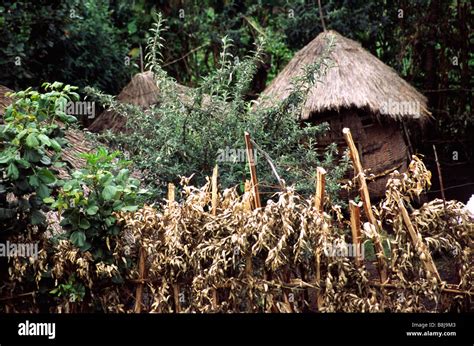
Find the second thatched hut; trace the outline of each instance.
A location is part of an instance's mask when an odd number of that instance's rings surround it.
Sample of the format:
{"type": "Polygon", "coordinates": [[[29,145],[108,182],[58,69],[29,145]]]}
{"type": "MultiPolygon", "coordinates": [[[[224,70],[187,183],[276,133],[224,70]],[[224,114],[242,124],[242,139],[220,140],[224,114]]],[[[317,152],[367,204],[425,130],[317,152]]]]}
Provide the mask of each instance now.
{"type": "Polygon", "coordinates": [[[262,104],[278,99],[285,99],[290,93],[292,80],[301,74],[304,67],[316,61],[332,42],[329,51],[330,68],[321,81],[312,87],[303,109],[303,120],[317,123],[328,122],[331,128],[328,134],[319,140],[319,145],[326,145],[333,142],[345,147],[342,131],[343,127],[349,127],[359,150],[364,168],[369,169],[373,176],[369,188],[371,195],[378,197],[384,195],[387,173],[396,169],[403,171],[406,167],[409,152],[405,126],[408,121],[424,122],[430,115],[427,106],[426,98],[397,74],[393,69],[386,65],[366,50],[358,43],[331,30],[320,34],[306,46],[298,52],[282,71],[263,92],[259,99],[262,104]]]}
{"type": "MultiPolygon", "coordinates": [[[[146,72],[136,74],[132,79],[123,89],[117,97],[117,101],[142,107],[145,109],[158,102],[159,91],[152,72],[148,71],[146,72]]],[[[125,130],[127,121],[126,117],[111,109],[107,109],[96,118],[88,128],[91,132],[101,132],[105,130],[110,130],[114,132],[121,132],[125,130]]]]}

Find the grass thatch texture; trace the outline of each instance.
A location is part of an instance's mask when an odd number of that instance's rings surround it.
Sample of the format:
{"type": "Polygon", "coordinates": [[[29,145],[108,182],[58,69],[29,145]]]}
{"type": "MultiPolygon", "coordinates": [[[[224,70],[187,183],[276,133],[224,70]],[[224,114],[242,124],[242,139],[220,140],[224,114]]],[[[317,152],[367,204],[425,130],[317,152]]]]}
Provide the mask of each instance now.
{"type": "Polygon", "coordinates": [[[302,74],[304,67],[314,62],[331,40],[334,44],[330,54],[332,66],[320,81],[310,91],[303,110],[303,119],[307,119],[327,110],[336,110],[354,107],[361,109],[367,109],[377,115],[387,116],[395,120],[417,118],[423,120],[430,116],[427,106],[426,98],[397,74],[395,70],[386,65],[356,42],[342,36],[336,32],[331,30],[322,33],[297,53],[293,58],[264,91],[259,100],[264,104],[272,102],[276,99],[285,99],[291,91],[291,83],[294,78],[302,74]],[[409,108],[403,105],[419,105],[419,114],[415,114],[409,108]]]}
{"type": "MultiPolygon", "coordinates": [[[[117,97],[117,100],[122,103],[132,104],[141,107],[146,108],[157,103],[159,95],[159,91],[152,72],[149,71],[136,74],[129,83],[124,88],[117,97]]],[[[93,123],[89,126],[89,130],[96,132],[100,132],[109,129],[115,132],[119,132],[125,129],[127,119],[122,115],[113,110],[106,110],[98,116],[93,123]]]]}

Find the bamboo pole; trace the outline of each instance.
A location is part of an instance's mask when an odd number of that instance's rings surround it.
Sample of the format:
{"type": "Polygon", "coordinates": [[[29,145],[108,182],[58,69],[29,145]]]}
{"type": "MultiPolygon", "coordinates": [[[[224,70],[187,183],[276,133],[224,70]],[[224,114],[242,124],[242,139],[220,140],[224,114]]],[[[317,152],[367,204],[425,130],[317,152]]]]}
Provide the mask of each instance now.
{"type": "MultiPolygon", "coordinates": [[[[350,156],[354,166],[355,173],[359,181],[361,196],[365,212],[369,221],[375,228],[377,233],[380,234],[379,226],[373,213],[368,189],[364,173],[358,153],[349,128],[344,128],[342,131],[345,139],[350,150],[350,156]]],[[[383,247],[378,237],[375,237],[374,241],[374,245],[377,253],[378,267],[381,282],[385,282],[387,279],[387,264],[385,258],[383,247]]]]}
{"type": "MultiPolygon", "coordinates": [[[[218,193],[218,166],[216,165],[213,170],[213,173],[211,181],[212,191],[212,215],[215,216],[217,215],[218,193]]],[[[212,297],[211,301],[213,310],[216,311],[218,307],[218,299],[217,288],[211,288],[211,293],[212,297]]]]}
{"type": "Polygon", "coordinates": [[[420,258],[426,270],[436,277],[436,279],[441,283],[441,279],[436,266],[426,245],[422,240],[421,236],[415,229],[411,221],[408,213],[404,205],[402,198],[399,198],[398,203],[399,209],[402,215],[405,224],[409,232],[410,237],[413,244],[415,248],[420,254],[420,258]]]}
{"type": "Polygon", "coordinates": [[[212,177],[211,181],[212,189],[212,215],[216,217],[217,212],[218,196],[218,168],[217,164],[214,168],[212,177]]]}
{"type": "MultiPolygon", "coordinates": [[[[441,287],[440,290],[444,293],[460,295],[465,295],[472,296],[474,293],[469,291],[460,290],[456,288],[445,287],[441,287]]],[[[381,283],[376,281],[372,281],[368,284],[372,286],[385,288],[404,289],[404,286],[397,283],[392,283],[394,282],[381,284],[381,283]]]]}
{"type": "Polygon", "coordinates": [[[179,294],[180,290],[179,285],[178,283],[175,283],[172,285],[173,289],[173,296],[174,300],[175,310],[176,313],[180,313],[181,311],[181,307],[179,294]]]}
{"type": "MultiPolygon", "coordinates": [[[[248,132],[245,132],[245,138],[247,153],[251,175],[251,183],[245,182],[245,193],[252,191],[253,193],[253,205],[247,205],[250,209],[257,208],[261,207],[259,193],[258,189],[255,165],[253,153],[253,148],[250,140],[250,136],[248,132]]],[[[253,271],[252,254],[250,248],[245,255],[246,258],[245,271],[246,276],[249,280],[249,285],[253,280],[253,271]]],[[[253,311],[253,294],[251,288],[249,291],[249,301],[253,311]]]]}
{"type": "Polygon", "coordinates": [[[314,202],[315,206],[315,208],[319,211],[317,212],[323,213],[324,207],[324,203],[325,181],[326,171],[325,169],[321,167],[317,167],[316,182],[316,193],[314,202]]]}
{"type": "Polygon", "coordinates": [[[172,202],[175,201],[175,185],[172,183],[168,183],[168,190],[167,195],[168,205],[171,206],[172,202]]]}
{"type": "Polygon", "coordinates": [[[360,256],[361,242],[361,236],[360,211],[360,207],[362,206],[362,202],[356,203],[352,200],[349,202],[350,214],[350,219],[353,245],[356,252],[355,262],[358,267],[362,267],[363,260],[360,256]]]}
{"type": "Polygon", "coordinates": [[[137,286],[135,303],[134,312],[137,313],[141,313],[142,305],[142,297],[143,293],[144,283],[146,279],[146,273],[145,269],[146,263],[146,251],[143,246],[141,246],[139,252],[139,266],[138,270],[139,274],[139,280],[141,281],[137,286]]]}
{"type": "Polygon", "coordinates": [[[319,250],[316,250],[316,256],[315,260],[316,270],[316,283],[318,284],[319,288],[316,289],[316,310],[320,312],[323,307],[323,303],[324,303],[321,293],[320,295],[321,287],[321,272],[320,267],[321,259],[321,255],[319,250]]]}
{"type": "MultiPolygon", "coordinates": [[[[273,285],[277,287],[281,287],[290,289],[295,290],[301,290],[307,287],[312,288],[316,288],[313,284],[301,281],[302,280],[291,280],[291,282],[283,284],[277,284],[273,281],[266,279],[259,280],[259,284],[265,283],[269,285],[273,285]]],[[[458,289],[456,284],[447,284],[439,289],[446,293],[458,294],[462,294],[471,296],[474,295],[474,292],[462,290],[458,289]]],[[[378,281],[373,281],[373,280],[369,282],[369,285],[391,288],[404,288],[404,286],[395,281],[391,281],[390,283],[383,283],[383,284],[378,281]]],[[[18,295],[20,296],[0,298],[0,300],[7,300],[21,298],[24,296],[33,295],[38,292],[29,292],[29,293],[18,295]]],[[[140,280],[129,279],[127,282],[134,283],[140,283],[140,280]]],[[[145,280],[145,282],[159,283],[162,281],[156,280],[145,280]]],[[[229,284],[223,286],[226,287],[230,287],[229,284]]],[[[240,282],[244,283],[240,279],[239,283],[240,282]]]]}
{"type": "MultiPolygon", "coordinates": [[[[316,210],[321,214],[321,218],[323,218],[324,204],[325,184],[325,180],[326,170],[321,167],[317,167],[316,178],[316,185],[315,187],[316,191],[315,198],[314,202],[316,210]]],[[[315,261],[316,277],[315,279],[317,284],[321,286],[321,272],[320,268],[321,260],[321,256],[320,251],[316,248],[315,261]]],[[[323,306],[323,301],[322,297],[320,293],[320,287],[316,291],[316,305],[317,311],[320,311],[323,306]]]]}
{"type": "Polygon", "coordinates": [[[245,139],[247,155],[250,170],[252,186],[253,190],[253,194],[256,208],[260,208],[261,207],[261,203],[260,198],[258,187],[258,181],[256,171],[255,160],[253,146],[251,142],[250,135],[248,132],[245,132],[245,139]]]}
{"type": "Polygon", "coordinates": [[[435,159],[437,167],[438,175],[440,186],[441,195],[443,200],[443,204],[445,212],[446,212],[446,201],[443,181],[442,177],[441,168],[438,158],[436,147],[433,143],[433,149],[435,157],[435,159]]]}
{"type": "MultiPolygon", "coordinates": [[[[173,295],[175,307],[175,312],[177,313],[181,312],[181,307],[179,299],[180,286],[177,282],[172,284],[173,291],[173,295]]],[[[175,200],[175,186],[173,183],[169,183],[168,186],[167,198],[168,200],[168,206],[171,206],[172,204],[175,200]]]]}
{"type": "Polygon", "coordinates": [[[244,203],[244,208],[246,211],[250,211],[253,209],[253,205],[252,192],[251,182],[248,180],[246,180],[244,186],[244,193],[247,194],[248,198],[247,198],[243,201],[244,203]]]}
{"type": "Polygon", "coordinates": [[[33,296],[33,297],[38,293],[35,291],[30,291],[32,292],[22,293],[15,296],[4,297],[0,297],[0,301],[14,300],[17,299],[23,298],[29,296],[33,296]]]}
{"type": "MultiPolygon", "coordinates": [[[[245,275],[249,280],[249,284],[253,277],[253,271],[252,256],[251,252],[247,252],[245,255],[245,275]]],[[[245,194],[250,194],[251,196],[252,191],[252,187],[250,181],[246,180],[244,186],[245,190],[245,194]]],[[[252,199],[248,199],[247,201],[244,201],[244,208],[249,211],[253,209],[254,206],[252,204],[252,199]]],[[[249,292],[250,298],[249,296],[250,303],[253,309],[253,300],[252,293],[251,291],[249,292]]]]}

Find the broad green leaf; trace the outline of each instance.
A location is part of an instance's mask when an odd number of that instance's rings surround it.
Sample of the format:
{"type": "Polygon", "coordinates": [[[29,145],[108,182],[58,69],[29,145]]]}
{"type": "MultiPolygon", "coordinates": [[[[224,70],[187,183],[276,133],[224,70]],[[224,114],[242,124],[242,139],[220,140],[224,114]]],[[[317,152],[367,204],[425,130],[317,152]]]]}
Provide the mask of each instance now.
{"type": "Polygon", "coordinates": [[[26,145],[31,148],[36,148],[39,146],[39,142],[35,133],[31,133],[27,136],[26,141],[26,145]]]}
{"type": "Polygon", "coordinates": [[[50,197],[47,197],[43,199],[43,202],[47,204],[51,204],[54,203],[55,199],[54,201],[54,198],[50,197]]]}
{"type": "Polygon", "coordinates": [[[14,161],[20,165],[25,168],[29,168],[31,166],[29,162],[23,159],[17,159],[14,161]]]}
{"type": "Polygon", "coordinates": [[[97,206],[89,206],[86,210],[87,215],[93,215],[97,214],[97,213],[99,209],[99,207],[97,206]]]}
{"type": "Polygon", "coordinates": [[[51,190],[45,184],[41,183],[40,183],[36,190],[38,196],[42,199],[49,197],[50,195],[51,190]]]}
{"type": "Polygon", "coordinates": [[[38,187],[40,183],[38,177],[34,175],[28,178],[29,184],[33,187],[38,187]]]}
{"type": "Polygon", "coordinates": [[[85,242],[85,243],[81,248],[80,246],[81,251],[86,252],[84,251],[88,251],[91,247],[91,244],[89,242],[85,242]]]}
{"type": "Polygon", "coordinates": [[[82,229],[87,229],[91,227],[90,223],[87,219],[83,218],[81,218],[79,223],[79,227],[82,229]]]}
{"type": "Polygon", "coordinates": [[[53,173],[49,170],[45,168],[38,171],[37,174],[39,178],[43,183],[47,184],[51,184],[55,182],[56,180],[56,179],[53,173]]]}
{"type": "Polygon", "coordinates": [[[66,192],[71,191],[73,186],[71,182],[66,182],[63,187],[63,191],[66,192]]]}
{"type": "Polygon", "coordinates": [[[60,151],[61,149],[61,147],[59,143],[54,139],[50,139],[50,143],[52,148],[56,151],[60,151]]]}
{"type": "Polygon", "coordinates": [[[43,156],[40,154],[35,150],[28,149],[25,151],[24,158],[25,159],[31,162],[39,162],[43,156]]]}
{"type": "Polygon", "coordinates": [[[13,162],[9,164],[7,170],[7,175],[13,179],[13,180],[17,180],[19,177],[19,171],[15,164],[13,162]]]}
{"type": "Polygon", "coordinates": [[[134,205],[132,206],[126,206],[121,208],[120,210],[122,211],[129,212],[133,212],[137,210],[138,210],[138,206],[134,205]]]}
{"type": "Polygon", "coordinates": [[[105,200],[111,200],[115,195],[117,191],[116,187],[112,185],[109,185],[105,187],[102,192],[102,198],[105,200]]]}
{"type": "Polygon", "coordinates": [[[72,244],[78,247],[81,247],[85,245],[85,243],[86,237],[84,232],[82,231],[74,231],[70,236],[70,238],[69,238],[72,244]]]}
{"type": "Polygon", "coordinates": [[[115,217],[111,216],[110,216],[105,219],[105,220],[107,227],[110,227],[116,223],[116,221],[115,217]]]}
{"type": "Polygon", "coordinates": [[[40,161],[42,164],[47,165],[51,165],[51,160],[47,155],[43,155],[40,161]]]}
{"type": "Polygon", "coordinates": [[[6,152],[2,152],[0,155],[0,163],[6,163],[10,161],[13,157],[9,154],[11,153],[6,152]]]}
{"type": "Polygon", "coordinates": [[[46,221],[46,217],[45,216],[42,212],[38,210],[34,210],[31,215],[31,222],[33,225],[37,225],[42,224],[46,221]]]}
{"type": "Polygon", "coordinates": [[[47,146],[51,146],[51,142],[49,137],[44,134],[40,134],[39,133],[38,138],[41,142],[42,143],[47,146]]]}

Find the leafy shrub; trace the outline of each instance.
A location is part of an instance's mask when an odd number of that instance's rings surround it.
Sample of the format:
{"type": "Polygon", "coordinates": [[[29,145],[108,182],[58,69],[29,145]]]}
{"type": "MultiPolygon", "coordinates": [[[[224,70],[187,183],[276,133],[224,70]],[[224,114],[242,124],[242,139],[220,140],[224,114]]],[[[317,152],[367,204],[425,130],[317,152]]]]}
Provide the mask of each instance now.
{"type": "Polygon", "coordinates": [[[101,148],[95,153],[81,155],[86,159],[86,167],[72,173],[72,179],[65,182],[59,191],[56,199],[50,197],[44,201],[51,203],[52,208],[60,213],[63,219],[60,224],[65,231],[65,235],[73,245],[84,251],[91,251],[96,259],[103,259],[106,254],[111,255],[110,251],[106,251],[106,245],[110,240],[110,238],[119,234],[120,230],[112,213],[120,211],[133,211],[138,209],[137,196],[146,192],[139,188],[139,180],[131,177],[128,168],[129,162],[117,159],[120,153],[116,152],[109,154],[106,149],[101,148]]]}
{"type": "Polygon", "coordinates": [[[125,257],[117,256],[117,243],[121,229],[118,224],[114,213],[122,211],[126,212],[138,210],[137,197],[146,191],[139,188],[140,183],[137,179],[130,177],[130,171],[127,167],[130,163],[119,158],[120,152],[109,153],[105,148],[99,148],[96,153],[82,154],[86,161],[85,167],[72,173],[72,178],[64,183],[59,191],[56,199],[52,198],[45,199],[62,217],[60,224],[64,232],[55,235],[52,241],[54,245],[54,257],[64,250],[72,251],[84,261],[72,261],[66,265],[60,261],[52,261],[55,265],[52,270],[52,275],[56,280],[56,287],[50,292],[59,297],[64,296],[68,302],[82,301],[85,295],[93,290],[92,283],[97,287],[101,287],[102,280],[111,280],[115,283],[123,282],[122,274],[127,271],[129,263],[125,257]],[[81,269],[85,262],[88,268],[93,268],[85,272],[81,269]],[[82,276],[77,274],[83,272],[82,276]]]}
{"type": "Polygon", "coordinates": [[[13,94],[14,103],[7,108],[0,130],[0,208],[1,242],[37,244],[38,251],[34,258],[11,257],[7,266],[1,265],[1,276],[8,280],[0,291],[9,295],[37,290],[41,301],[47,305],[55,306],[50,293],[65,304],[80,302],[93,295],[92,282],[96,283],[99,291],[103,281],[121,282],[122,274],[130,263],[128,256],[117,250],[117,239],[120,232],[114,213],[120,211],[135,211],[139,206],[137,198],[146,191],[139,188],[139,180],[131,177],[128,168],[130,162],[119,159],[120,152],[110,153],[103,148],[94,153],[82,155],[86,162],[84,169],[73,172],[64,180],[59,178],[57,170],[65,165],[61,160],[62,148],[66,145],[65,130],[76,118],[65,113],[67,102],[79,100],[76,88],[57,82],[43,84],[46,92],[42,93],[29,89],[13,94]]]}
{"type": "Polygon", "coordinates": [[[127,43],[120,35],[120,28],[113,23],[113,8],[109,1],[101,0],[97,1],[87,0],[83,1],[68,0],[51,2],[39,1],[5,1],[0,4],[0,59],[1,83],[15,89],[27,88],[26,86],[39,86],[43,80],[57,80],[65,82],[72,82],[81,88],[91,83],[112,93],[116,93],[125,84],[129,71],[125,61],[128,51],[127,43]]]}
{"type": "Polygon", "coordinates": [[[40,93],[29,89],[13,94],[14,103],[6,109],[4,120],[4,124],[0,125],[0,223],[3,232],[25,229],[27,224],[38,225],[44,224],[45,218],[41,210],[43,203],[43,199],[49,197],[57,180],[55,168],[62,166],[59,161],[61,149],[66,143],[64,136],[64,124],[68,124],[77,120],[64,112],[66,102],[77,100],[78,96],[74,91],[75,87],[56,82],[52,84],[47,83],[43,85],[47,93],[40,93]]]}
{"type": "MultiPolygon", "coordinates": [[[[323,153],[316,150],[317,138],[327,130],[328,124],[314,125],[308,124],[302,125],[299,121],[303,104],[311,85],[318,82],[329,66],[328,54],[307,68],[304,75],[293,83],[294,89],[287,99],[268,107],[255,107],[245,96],[262,55],[264,42],[260,43],[252,55],[239,59],[230,53],[231,42],[224,37],[218,69],[202,79],[201,86],[183,93],[174,80],[168,76],[161,66],[162,33],[165,28],[161,16],[152,29],[153,36],[148,41],[147,68],[153,71],[160,91],[160,104],[151,110],[144,111],[136,107],[116,103],[113,98],[88,87],[87,92],[104,104],[126,116],[128,129],[122,134],[105,134],[110,144],[126,149],[138,168],[145,173],[145,182],[158,191],[155,198],[165,194],[167,182],[177,182],[180,175],[192,176],[197,184],[203,184],[215,164],[219,164],[221,184],[225,187],[236,185],[248,178],[248,166],[245,159],[218,162],[219,153],[228,148],[235,150],[245,150],[244,132],[248,131],[259,146],[273,159],[282,178],[289,184],[296,184],[298,192],[306,194],[314,192],[314,177],[317,166],[323,166],[329,170],[328,189],[335,198],[338,189],[337,180],[341,178],[347,166],[345,162],[339,163],[336,157],[336,146],[331,146],[323,153]]],[[[266,185],[271,187],[266,190],[271,191],[276,181],[267,162],[262,157],[257,161],[260,184],[264,190],[266,185]]]]}

